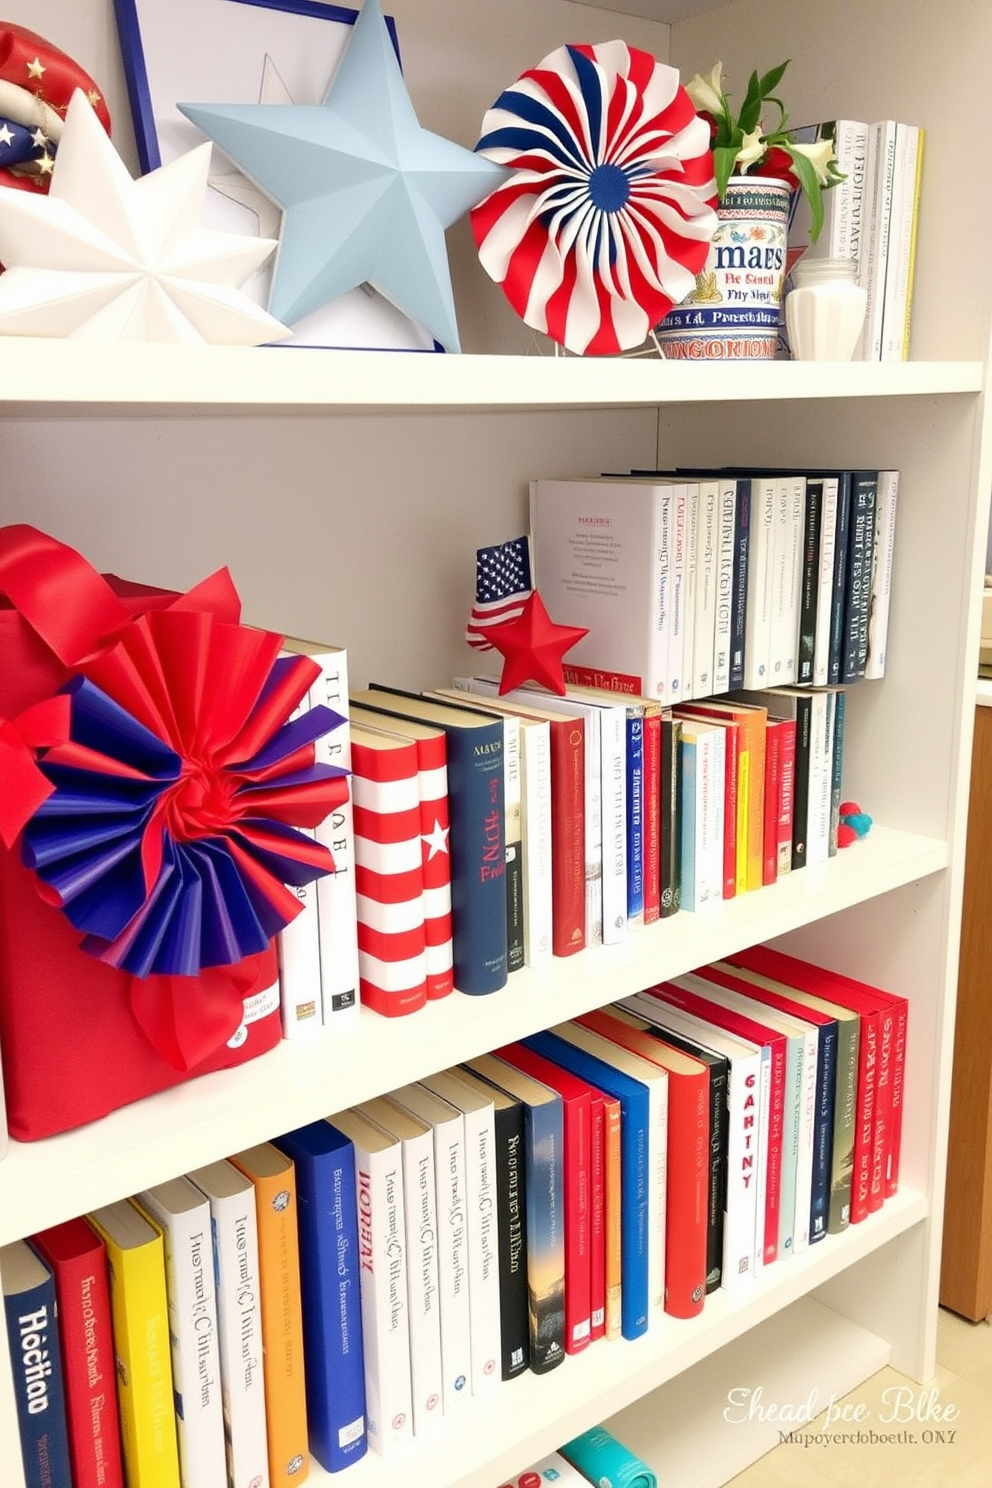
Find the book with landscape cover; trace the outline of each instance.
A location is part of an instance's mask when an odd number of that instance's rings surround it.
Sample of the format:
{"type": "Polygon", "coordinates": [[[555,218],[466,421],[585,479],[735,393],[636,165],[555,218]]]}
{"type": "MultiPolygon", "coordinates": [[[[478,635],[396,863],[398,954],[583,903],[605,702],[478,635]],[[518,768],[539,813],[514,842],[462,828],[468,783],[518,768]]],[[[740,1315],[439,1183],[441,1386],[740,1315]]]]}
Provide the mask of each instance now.
{"type": "Polygon", "coordinates": [[[309,1466],[308,1431],[304,1367],[302,1306],[295,1167],[291,1158],[273,1142],[263,1142],[232,1155],[229,1162],[251,1181],[255,1194],[259,1265],[264,1382],[266,1403],[268,1455],[272,1488],[306,1479],[309,1466]]]}
{"type": "Polygon", "coordinates": [[[123,1461],[128,1488],[180,1488],[180,1474],[169,1340],[169,1326],[163,1236],[127,1198],[97,1209],[87,1216],[105,1243],[108,1260],[113,1337],[117,1361],[117,1385],[123,1461]]]}
{"type": "Polygon", "coordinates": [[[592,1334],[592,1144],[592,1104],[599,1092],[518,1042],[496,1048],[495,1055],[516,1070],[557,1092],[561,1099],[563,1123],[563,1167],[565,1348],[568,1353],[578,1353],[590,1343],[592,1334]]]}
{"type": "Polygon", "coordinates": [[[427,972],[418,747],[415,741],[402,735],[351,724],[356,889],[361,1002],[384,1016],[401,1016],[418,1010],[427,1003],[427,972]]]}
{"type": "Polygon", "coordinates": [[[464,1205],[462,1212],[466,1229],[466,1257],[470,1326],[471,1388],[473,1395],[490,1395],[498,1388],[501,1377],[501,1306],[497,1196],[497,1163],[495,1129],[495,1098],[490,1085],[466,1068],[459,1065],[424,1078],[422,1083],[462,1114],[464,1139],[463,1152],[464,1205]]]}
{"type": "MultiPolygon", "coordinates": [[[[406,736],[412,738],[417,750],[420,809],[424,928],[427,1000],[432,1001],[448,995],[453,989],[450,859],[450,825],[448,803],[446,737],[443,730],[424,725],[419,727],[411,723],[406,725],[406,736]]],[[[379,714],[355,705],[351,708],[352,726],[389,732],[388,721],[379,714]]]]}
{"type": "MultiPolygon", "coordinates": [[[[431,1126],[434,1140],[434,1169],[438,1223],[438,1272],[443,1380],[443,1408],[446,1418],[455,1414],[471,1398],[471,1351],[465,1182],[464,1121],[462,1112],[422,1083],[412,1083],[390,1092],[390,1099],[431,1126]]],[[[526,1302],[524,1298],[523,1346],[526,1347],[526,1302]]]]}
{"type": "MultiPolygon", "coordinates": [[[[359,1013],[359,978],[351,789],[347,797],[315,831],[316,839],[331,851],[335,871],[315,881],[320,954],[322,1015],[324,1023],[345,1031],[356,1027],[359,1013]]],[[[348,657],[346,648],[322,642],[287,636],[282,643],[286,650],[310,656],[322,669],[309,692],[310,706],[325,705],[346,720],[344,724],[316,741],[316,761],[351,770],[348,686],[348,657]]]]}
{"type": "Polygon", "coordinates": [[[148,1220],[160,1231],[163,1240],[176,1421],[183,1488],[212,1488],[226,1473],[219,1342],[209,1200],[189,1179],[181,1176],[140,1192],[134,1201],[148,1220]]]}
{"type": "Polygon", "coordinates": [[[0,1267],[13,1391],[15,1399],[26,1488],[58,1488],[71,1482],[69,1448],[55,1284],[50,1267],[25,1240],[16,1240],[0,1248],[0,1267]]]}
{"type": "Polygon", "coordinates": [[[660,865],[660,918],[665,919],[678,912],[681,906],[681,835],[682,831],[681,720],[674,717],[668,708],[661,715],[660,799],[659,810],[660,865]]]}
{"type": "Polygon", "coordinates": [[[353,702],[392,717],[440,726],[446,733],[449,806],[454,983],[459,990],[470,995],[488,994],[507,984],[507,937],[505,877],[503,735],[502,722],[483,712],[446,704],[374,683],[370,688],[352,695],[353,702]]]}
{"type": "Polygon", "coordinates": [[[73,1488],[123,1488],[123,1467],[121,1458],[106,1250],[101,1239],[85,1219],[77,1216],[31,1236],[31,1243],[54,1274],[73,1488]]]}
{"type": "Polygon", "coordinates": [[[443,1371],[441,1351],[440,1300],[437,1259],[437,1204],[434,1165],[433,1127],[387,1096],[379,1096],[362,1103],[356,1109],[401,1142],[406,1230],[407,1273],[414,1436],[424,1436],[437,1429],[443,1419],[443,1371]]]}
{"type": "Polygon", "coordinates": [[[582,1015],[575,1021],[665,1069],[668,1074],[668,1150],[666,1196],[665,1311],[676,1317],[693,1317],[702,1310],[706,1284],[709,1180],[709,1074],[702,1062],[634,1025],[635,1021],[619,1010],[609,1007],[582,1015]]]}
{"type": "Polygon", "coordinates": [[[412,1436],[412,1391],[405,1246],[406,1233],[401,1143],[355,1109],[335,1113],[330,1123],[354,1144],[359,1242],[359,1268],[366,1395],[366,1422],[369,1446],[380,1455],[388,1455],[412,1436]]]}
{"type": "Polygon", "coordinates": [[[260,1288],[257,1219],[253,1184],[225,1158],[191,1171],[187,1176],[209,1198],[220,1348],[222,1397],[229,1475],[236,1484],[269,1479],[261,1320],[258,1303],[260,1288]]]}
{"type": "Polygon", "coordinates": [[[366,1455],[364,1363],[360,1295],[356,1181],[353,1144],[327,1120],[318,1120],[274,1139],[276,1145],[293,1161],[296,1179],[307,1419],[311,1453],[327,1472],[339,1471],[366,1455]]]}

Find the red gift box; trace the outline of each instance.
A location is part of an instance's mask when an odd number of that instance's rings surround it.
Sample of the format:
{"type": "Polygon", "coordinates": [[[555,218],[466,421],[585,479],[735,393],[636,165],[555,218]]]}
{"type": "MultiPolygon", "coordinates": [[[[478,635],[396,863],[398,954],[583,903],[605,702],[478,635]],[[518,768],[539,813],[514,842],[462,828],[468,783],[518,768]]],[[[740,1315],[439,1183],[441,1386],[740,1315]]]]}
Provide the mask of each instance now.
{"type": "MultiPolygon", "coordinates": [[[[233,648],[277,656],[281,639],[240,625],[239,598],[225,569],[183,596],[98,574],[80,554],[29,526],[0,529],[0,986],[0,1036],[9,1130],[19,1140],[35,1140],[92,1121],[127,1103],[197,1075],[242,1063],[272,1048],[281,1036],[275,940],[270,934],[252,954],[187,975],[141,974],[124,967],[135,932],[95,950],[24,844],[26,824],[55,790],[39,763],[87,753],[67,736],[68,697],[81,685],[103,684],[122,664],[140,673],[150,636],[177,627],[182,639],[215,626],[222,641],[224,687],[215,707],[256,770],[248,785],[275,803],[276,830],[292,838],[287,826],[314,826],[347,792],[342,779],[293,789],[308,756],[305,746],[292,753],[293,780],[274,779],[257,724],[233,724],[241,677],[229,661],[233,648]]],[[[142,844],[142,863],[151,858],[152,900],[163,831],[154,826],[142,844]]],[[[279,718],[280,726],[311,682],[313,664],[301,658],[307,671],[293,674],[293,694],[279,718]]],[[[250,893],[265,876],[246,852],[244,835],[234,853],[247,864],[250,893]]],[[[280,884],[267,892],[286,896],[277,904],[285,924],[295,911],[296,897],[280,884]]],[[[185,758],[177,790],[197,789],[199,808],[205,810],[203,782],[189,777],[185,758]]],[[[190,694],[209,677],[209,665],[197,654],[190,694]]],[[[202,733],[203,699],[184,710],[202,733]]],[[[262,855],[283,842],[262,827],[262,855]]],[[[271,716],[273,684],[270,677],[261,691],[271,716]]],[[[310,856],[311,877],[331,867],[310,856]]],[[[163,651],[180,649],[171,633],[162,641],[163,651]]],[[[256,807],[246,828],[249,840],[260,814],[256,807]]],[[[156,673],[146,690],[152,694],[162,678],[156,673]]],[[[172,712],[184,714],[182,694],[172,712]]]]}

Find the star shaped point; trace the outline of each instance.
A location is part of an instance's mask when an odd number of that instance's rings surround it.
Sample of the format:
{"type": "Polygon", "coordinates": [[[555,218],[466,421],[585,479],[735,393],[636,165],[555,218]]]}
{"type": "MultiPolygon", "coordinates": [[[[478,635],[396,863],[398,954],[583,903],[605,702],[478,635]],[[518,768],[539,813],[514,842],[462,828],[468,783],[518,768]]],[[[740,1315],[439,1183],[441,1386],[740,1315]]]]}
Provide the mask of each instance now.
{"type": "Polygon", "coordinates": [[[422,840],[427,850],[428,861],[441,854],[448,854],[449,849],[448,842],[450,828],[442,826],[439,820],[435,818],[431,831],[422,835],[422,840]]]}
{"type": "Polygon", "coordinates": [[[322,104],[179,105],[180,110],[220,147],[254,184],[282,208],[283,218],[270,302],[272,313],[292,323],[367,282],[444,346],[457,352],[459,345],[444,230],[494,189],[506,174],[501,166],[421,127],[417,119],[378,0],[366,0],[322,104]]]}
{"type": "Polygon", "coordinates": [[[531,680],[538,682],[560,697],[566,692],[562,657],[589,632],[586,628],[555,624],[550,618],[538,591],[534,590],[515,619],[491,628],[488,638],[505,659],[498,692],[503,695],[531,680]]]}

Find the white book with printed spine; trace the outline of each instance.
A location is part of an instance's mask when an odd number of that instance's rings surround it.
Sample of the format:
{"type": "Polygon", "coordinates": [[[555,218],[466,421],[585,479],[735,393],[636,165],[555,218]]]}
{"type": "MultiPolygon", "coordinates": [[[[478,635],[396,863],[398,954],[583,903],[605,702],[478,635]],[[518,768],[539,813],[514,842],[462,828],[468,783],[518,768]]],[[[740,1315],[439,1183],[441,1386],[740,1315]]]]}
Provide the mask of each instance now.
{"type": "Polygon", "coordinates": [[[876,515],[869,613],[868,648],[865,671],[865,678],[877,679],[884,676],[885,668],[893,567],[896,516],[900,473],[897,469],[879,470],[876,500],[876,515]]]}
{"type": "Polygon", "coordinates": [[[227,1443],[228,1481],[237,1485],[270,1483],[264,1386],[261,1312],[258,1304],[260,1282],[255,1191],[252,1182],[228,1161],[221,1160],[191,1171],[186,1176],[209,1200],[215,1276],[224,1427],[227,1443]]]}
{"type": "Polygon", "coordinates": [[[425,1436],[436,1430],[443,1420],[443,1383],[437,1243],[437,1203],[434,1164],[434,1131],[431,1125],[388,1096],[372,1098],[355,1108],[401,1142],[406,1230],[407,1281],[414,1436],[425,1436]]]}
{"type": "Polygon", "coordinates": [[[412,1386],[408,1303],[402,1143],[356,1109],[347,1109],[328,1118],[335,1129],[349,1138],[354,1148],[358,1217],[360,1289],[365,1370],[368,1441],[373,1451],[386,1456],[413,1435],[412,1386]]]}

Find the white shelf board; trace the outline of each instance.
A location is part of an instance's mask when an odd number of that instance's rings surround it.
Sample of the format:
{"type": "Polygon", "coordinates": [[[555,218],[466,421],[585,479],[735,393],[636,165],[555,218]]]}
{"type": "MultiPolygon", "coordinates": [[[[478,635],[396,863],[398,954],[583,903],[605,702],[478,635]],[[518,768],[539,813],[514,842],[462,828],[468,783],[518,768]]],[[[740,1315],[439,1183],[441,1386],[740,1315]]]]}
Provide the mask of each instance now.
{"type": "Polygon", "coordinates": [[[104,346],[72,340],[55,344],[43,338],[0,338],[0,415],[69,413],[95,409],[146,414],[152,411],[297,411],[480,410],[643,406],[676,403],[975,393],[983,386],[980,362],[899,363],[895,364],[791,362],[689,364],[650,358],[603,358],[455,355],[409,352],[336,351],[308,348],[190,347],[142,343],[104,346]]]}
{"type": "MultiPolygon", "coordinates": [[[[347,1488],[476,1488],[492,1488],[560,1444],[620,1411],[718,1352],[788,1308],[780,1334],[792,1343],[785,1356],[795,1358],[800,1348],[812,1357],[820,1337],[817,1324],[801,1343],[794,1335],[792,1307],[805,1305],[825,1313],[816,1303],[801,1303],[809,1291],[924,1220],[928,1209],[924,1195],[902,1190],[886,1202],[882,1210],[838,1236],[829,1236],[802,1254],[777,1262],[756,1277],[751,1291],[733,1299],[721,1289],[709,1295],[699,1318],[681,1321],[659,1314],[640,1340],[599,1341],[543,1377],[525,1374],[505,1383],[490,1400],[470,1400],[457,1418],[445,1420],[436,1438],[411,1442],[384,1458],[370,1454],[347,1472],[347,1488]]],[[[847,1390],[888,1361],[887,1346],[874,1339],[871,1368],[860,1368],[862,1353],[852,1350],[851,1369],[838,1382],[847,1390]]],[[[659,1476],[659,1483],[697,1484],[695,1473],[659,1476]]],[[[332,1478],[313,1463],[309,1482],[330,1483],[332,1478]]],[[[749,1342],[743,1356],[752,1360],[745,1378],[754,1377],[756,1355],[749,1342]]],[[[826,1360],[815,1376],[821,1382],[831,1377],[826,1360]]],[[[644,1411],[654,1413],[658,1396],[644,1400],[644,1411]]],[[[665,1432],[672,1419],[658,1412],[658,1424],[665,1432]]]]}
{"type": "MultiPolygon", "coordinates": [[[[719,1488],[779,1443],[783,1432],[809,1433],[811,1421],[800,1413],[808,1410],[813,1419],[888,1364],[892,1348],[886,1341],[807,1296],[762,1324],[745,1339],[738,1340],[669,1383],[650,1399],[635,1402],[606,1423],[609,1430],[654,1470],[660,1484],[692,1484],[694,1488],[719,1488]],[[742,1396],[730,1392],[761,1389],[759,1408],[794,1407],[800,1418],[797,1426],[753,1416],[744,1420],[734,1405],[742,1396]]],[[[808,1449],[796,1445],[796,1479],[807,1480],[808,1449]]],[[[858,1429],[835,1421],[826,1429],[830,1435],[858,1429]]],[[[871,1429],[887,1431],[874,1420],[871,1429]]]]}
{"type": "Polygon", "coordinates": [[[744,945],[765,941],[945,868],[948,848],[943,841],[875,826],[870,835],[826,862],[786,876],[775,885],[635,931],[623,943],[557,959],[545,970],[516,972],[501,991],[481,998],[456,993],[413,1014],[393,1021],[363,1009],[358,1030],[346,1039],[323,1031],[305,1040],[282,1041],[270,1052],[235,1069],[206,1075],[113,1113],[101,1121],[41,1142],[13,1143],[0,1168],[0,1244],[130,1193],[470,1057],[719,958],[744,945]]]}

